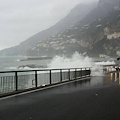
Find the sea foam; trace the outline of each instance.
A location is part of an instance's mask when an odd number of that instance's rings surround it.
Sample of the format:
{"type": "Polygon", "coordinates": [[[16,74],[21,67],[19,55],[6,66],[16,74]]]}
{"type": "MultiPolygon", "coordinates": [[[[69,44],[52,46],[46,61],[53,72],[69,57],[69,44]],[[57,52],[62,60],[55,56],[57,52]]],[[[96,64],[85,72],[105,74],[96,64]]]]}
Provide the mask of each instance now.
{"type": "Polygon", "coordinates": [[[57,68],[55,69],[70,68],[79,68],[90,67],[91,69],[91,75],[94,76],[101,76],[105,75],[103,73],[103,66],[106,65],[113,65],[116,63],[113,61],[108,61],[94,62],[94,59],[88,56],[85,56],[79,53],[80,52],[76,52],[72,55],[73,56],[69,58],[63,55],[64,56],[55,56],[52,60],[47,66],[48,66],[48,68],[52,69],[57,68]]]}

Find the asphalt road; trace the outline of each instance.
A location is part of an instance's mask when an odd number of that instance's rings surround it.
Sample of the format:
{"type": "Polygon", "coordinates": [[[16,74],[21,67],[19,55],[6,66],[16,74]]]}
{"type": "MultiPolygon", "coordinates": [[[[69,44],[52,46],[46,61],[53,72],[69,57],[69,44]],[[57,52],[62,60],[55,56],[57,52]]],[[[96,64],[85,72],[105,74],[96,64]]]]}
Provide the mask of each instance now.
{"type": "Polygon", "coordinates": [[[81,81],[80,80],[66,84],[59,86],[43,90],[16,96],[5,98],[0,99],[0,120],[120,120],[120,85],[119,87],[120,80],[119,75],[120,77],[120,73],[112,73],[104,76],[85,79],[81,81]]]}

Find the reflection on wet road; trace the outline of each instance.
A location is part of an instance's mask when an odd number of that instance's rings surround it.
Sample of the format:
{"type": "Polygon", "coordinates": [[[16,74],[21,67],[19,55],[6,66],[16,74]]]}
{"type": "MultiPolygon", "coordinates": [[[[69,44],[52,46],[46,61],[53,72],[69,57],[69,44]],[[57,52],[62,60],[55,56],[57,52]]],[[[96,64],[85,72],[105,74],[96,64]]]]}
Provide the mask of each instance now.
{"type": "Polygon", "coordinates": [[[60,86],[56,89],[55,90],[54,92],[57,93],[55,92],[60,93],[67,93],[79,90],[82,89],[80,90],[85,89],[87,89],[95,87],[101,87],[107,85],[120,85],[120,72],[111,72],[113,73],[109,73],[103,76],[100,76],[88,78],[86,79],[87,78],[80,80],[76,81],[66,84],[62,86],[60,86]]]}
{"type": "Polygon", "coordinates": [[[120,72],[112,72],[114,73],[110,73],[106,75],[105,76],[105,80],[103,80],[107,83],[105,84],[111,84],[120,85],[120,72]]]}

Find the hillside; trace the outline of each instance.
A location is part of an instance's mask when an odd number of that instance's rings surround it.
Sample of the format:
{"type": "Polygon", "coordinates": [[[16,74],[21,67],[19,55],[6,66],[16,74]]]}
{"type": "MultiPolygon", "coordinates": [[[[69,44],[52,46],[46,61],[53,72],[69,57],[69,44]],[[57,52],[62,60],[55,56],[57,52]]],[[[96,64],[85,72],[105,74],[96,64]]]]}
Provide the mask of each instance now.
{"type": "Polygon", "coordinates": [[[120,17],[119,0],[111,1],[113,0],[100,0],[97,8],[96,8],[92,11],[84,18],[79,22],[76,24],[71,25],[70,27],[63,31],[58,33],[43,41],[41,41],[35,46],[30,49],[29,48],[28,55],[45,55],[52,56],[62,54],[70,55],[76,51],[86,54],[90,56],[106,56],[104,55],[111,56],[119,56],[120,54],[120,29],[120,17]]]}
{"type": "Polygon", "coordinates": [[[73,54],[76,51],[91,56],[103,56],[101,57],[108,56],[120,56],[120,4],[120,0],[99,0],[97,7],[95,7],[96,3],[89,5],[82,5],[80,4],[75,7],[66,17],[61,20],[56,24],[50,28],[39,33],[35,35],[23,42],[19,45],[5,50],[0,51],[1,56],[2,55],[19,55],[40,56],[47,56],[51,57],[55,55],[63,55],[61,54],[69,55],[73,54]],[[83,14],[83,11],[85,11],[85,14],[83,14]]]}
{"type": "MultiPolygon", "coordinates": [[[[29,49],[36,45],[39,41],[43,41],[50,38],[50,36],[51,36],[60,32],[61,31],[62,31],[72,25],[78,22],[84,18],[89,12],[97,6],[97,5],[96,1],[95,3],[87,4],[78,4],[75,8],[74,7],[68,15],[53,26],[52,26],[49,28],[36,34],[33,36],[32,36],[23,42],[19,44],[21,45],[16,46],[6,49],[0,51],[0,55],[27,55],[27,53],[28,49],[29,49]]],[[[40,27],[39,25],[38,27],[40,27]]]]}

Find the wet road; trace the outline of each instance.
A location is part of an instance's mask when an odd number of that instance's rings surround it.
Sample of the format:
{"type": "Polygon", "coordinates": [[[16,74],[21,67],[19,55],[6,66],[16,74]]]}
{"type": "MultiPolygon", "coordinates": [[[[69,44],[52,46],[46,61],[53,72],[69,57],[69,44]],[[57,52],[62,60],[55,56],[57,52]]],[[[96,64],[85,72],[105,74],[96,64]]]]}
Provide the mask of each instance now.
{"type": "Polygon", "coordinates": [[[94,77],[85,79],[81,81],[80,80],[66,84],[59,86],[43,90],[30,93],[7,98],[5,99],[0,99],[0,120],[119,120],[120,118],[119,109],[120,111],[120,85],[119,87],[120,81],[120,74],[119,72],[117,73],[113,73],[107,74],[104,76],[94,77]]]}

